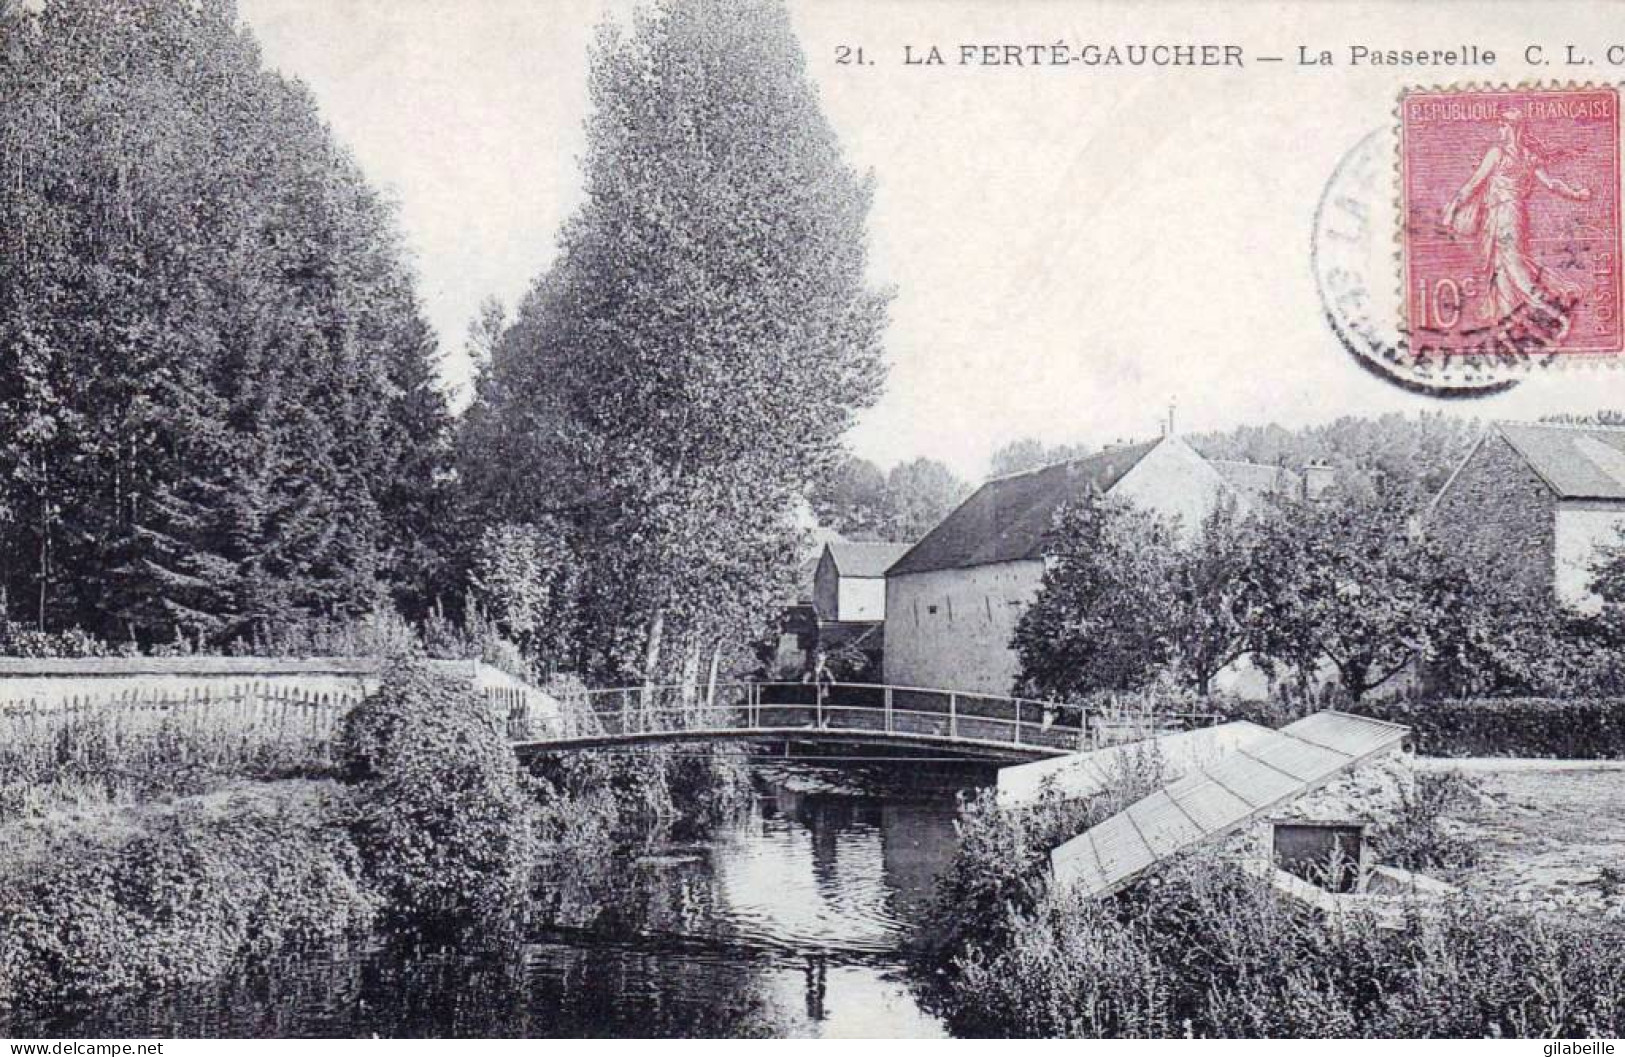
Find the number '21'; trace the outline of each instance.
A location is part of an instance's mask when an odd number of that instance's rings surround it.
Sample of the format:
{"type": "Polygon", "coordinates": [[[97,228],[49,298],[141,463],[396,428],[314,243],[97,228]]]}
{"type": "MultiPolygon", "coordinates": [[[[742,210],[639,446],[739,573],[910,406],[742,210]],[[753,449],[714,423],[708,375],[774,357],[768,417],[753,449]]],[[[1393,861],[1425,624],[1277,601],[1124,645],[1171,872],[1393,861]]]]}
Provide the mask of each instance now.
{"type": "Polygon", "coordinates": [[[866,65],[870,64],[865,60],[863,47],[836,46],[836,63],[840,65],[866,65]]]}

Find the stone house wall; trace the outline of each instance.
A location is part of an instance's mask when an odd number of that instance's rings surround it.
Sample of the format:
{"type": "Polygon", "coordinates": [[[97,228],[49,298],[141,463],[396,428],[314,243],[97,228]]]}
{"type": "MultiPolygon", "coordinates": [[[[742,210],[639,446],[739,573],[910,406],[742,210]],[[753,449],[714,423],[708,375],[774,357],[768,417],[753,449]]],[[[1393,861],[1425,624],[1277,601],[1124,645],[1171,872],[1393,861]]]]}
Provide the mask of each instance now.
{"type": "Polygon", "coordinates": [[[819,617],[825,620],[837,620],[839,607],[839,575],[833,557],[826,546],[815,568],[814,581],[813,602],[819,617]]]}
{"type": "Polygon", "coordinates": [[[886,579],[884,680],[891,684],[997,695],[1010,694],[1019,665],[1010,643],[1021,615],[1037,594],[1045,567],[1040,559],[896,575],[886,579]]]}
{"type": "Polygon", "coordinates": [[[1468,557],[1477,566],[1501,569],[1504,575],[1534,590],[1553,591],[1557,527],[1557,499],[1550,487],[1500,433],[1491,433],[1478,445],[1436,498],[1425,522],[1425,531],[1449,548],[1468,557]]]}
{"type": "Polygon", "coordinates": [[[1203,521],[1223,497],[1227,496],[1240,502],[1244,499],[1213,466],[1186,443],[1175,438],[1156,446],[1113,486],[1108,495],[1129,501],[1139,508],[1162,517],[1176,520],[1183,536],[1188,539],[1194,536],[1203,521]]]}
{"type": "Polygon", "coordinates": [[[837,593],[837,615],[833,618],[842,621],[879,621],[885,618],[885,579],[878,577],[842,577],[839,581],[837,593]]]}

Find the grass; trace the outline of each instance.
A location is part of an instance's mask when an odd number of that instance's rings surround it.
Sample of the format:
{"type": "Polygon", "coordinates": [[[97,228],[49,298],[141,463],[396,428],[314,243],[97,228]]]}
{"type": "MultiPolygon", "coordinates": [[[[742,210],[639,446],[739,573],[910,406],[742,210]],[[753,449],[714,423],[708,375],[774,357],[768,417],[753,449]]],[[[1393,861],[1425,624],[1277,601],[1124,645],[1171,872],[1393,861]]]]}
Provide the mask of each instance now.
{"type": "Polygon", "coordinates": [[[178,703],[164,708],[116,701],[53,710],[12,709],[0,715],[0,823],[49,815],[60,810],[90,810],[144,802],[165,796],[203,794],[237,780],[324,775],[332,770],[332,709],[319,710],[282,701],[225,700],[178,703]]]}
{"type": "MultiPolygon", "coordinates": [[[[1465,766],[1477,794],[1456,806],[1446,821],[1455,833],[1478,849],[1477,863],[1470,868],[1443,875],[1479,896],[1499,895],[1536,909],[1625,918],[1625,879],[1619,876],[1625,857],[1625,767],[1557,767],[1550,761],[1482,760],[1465,766]]],[[[1429,768],[1449,769],[1455,761],[1429,761],[1429,768]]]]}

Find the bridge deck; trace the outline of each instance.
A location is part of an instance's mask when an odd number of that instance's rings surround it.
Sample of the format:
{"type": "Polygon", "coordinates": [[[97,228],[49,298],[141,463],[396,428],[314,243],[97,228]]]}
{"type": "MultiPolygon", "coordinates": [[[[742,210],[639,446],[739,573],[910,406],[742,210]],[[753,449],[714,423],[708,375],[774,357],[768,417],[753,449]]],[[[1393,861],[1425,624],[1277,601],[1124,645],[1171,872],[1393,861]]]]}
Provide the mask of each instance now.
{"type": "MultiPolygon", "coordinates": [[[[528,755],[627,745],[713,741],[784,741],[950,748],[968,755],[1030,760],[1051,757],[1145,735],[1148,722],[1095,709],[1022,699],[916,688],[857,684],[799,684],[739,683],[716,686],[703,697],[692,687],[623,688],[587,692],[568,702],[562,716],[511,724],[516,751],[528,755]]],[[[1208,722],[1214,717],[1163,714],[1150,723],[1159,730],[1208,722]]]]}
{"type": "Polygon", "coordinates": [[[591,735],[514,742],[514,750],[523,756],[565,751],[605,748],[628,745],[731,741],[760,742],[811,742],[825,744],[886,745],[913,748],[921,747],[950,748],[964,755],[1005,760],[1029,761],[1067,755],[1075,750],[1035,745],[1017,745],[1010,742],[897,731],[889,732],[860,728],[793,726],[687,728],[680,730],[591,735]]]}

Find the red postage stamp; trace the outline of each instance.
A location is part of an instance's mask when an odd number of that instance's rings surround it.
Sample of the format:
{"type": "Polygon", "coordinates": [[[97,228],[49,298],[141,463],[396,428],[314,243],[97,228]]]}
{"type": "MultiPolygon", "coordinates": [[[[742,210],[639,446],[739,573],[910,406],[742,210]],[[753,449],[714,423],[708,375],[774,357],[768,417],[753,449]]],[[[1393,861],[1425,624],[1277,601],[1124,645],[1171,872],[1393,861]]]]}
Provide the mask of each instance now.
{"type": "Polygon", "coordinates": [[[1619,92],[1614,88],[1586,86],[1507,89],[1430,89],[1405,91],[1400,106],[1400,208],[1404,327],[1412,358],[1439,361],[1458,358],[1505,363],[1570,354],[1608,354],[1622,351],[1619,92]]]}

